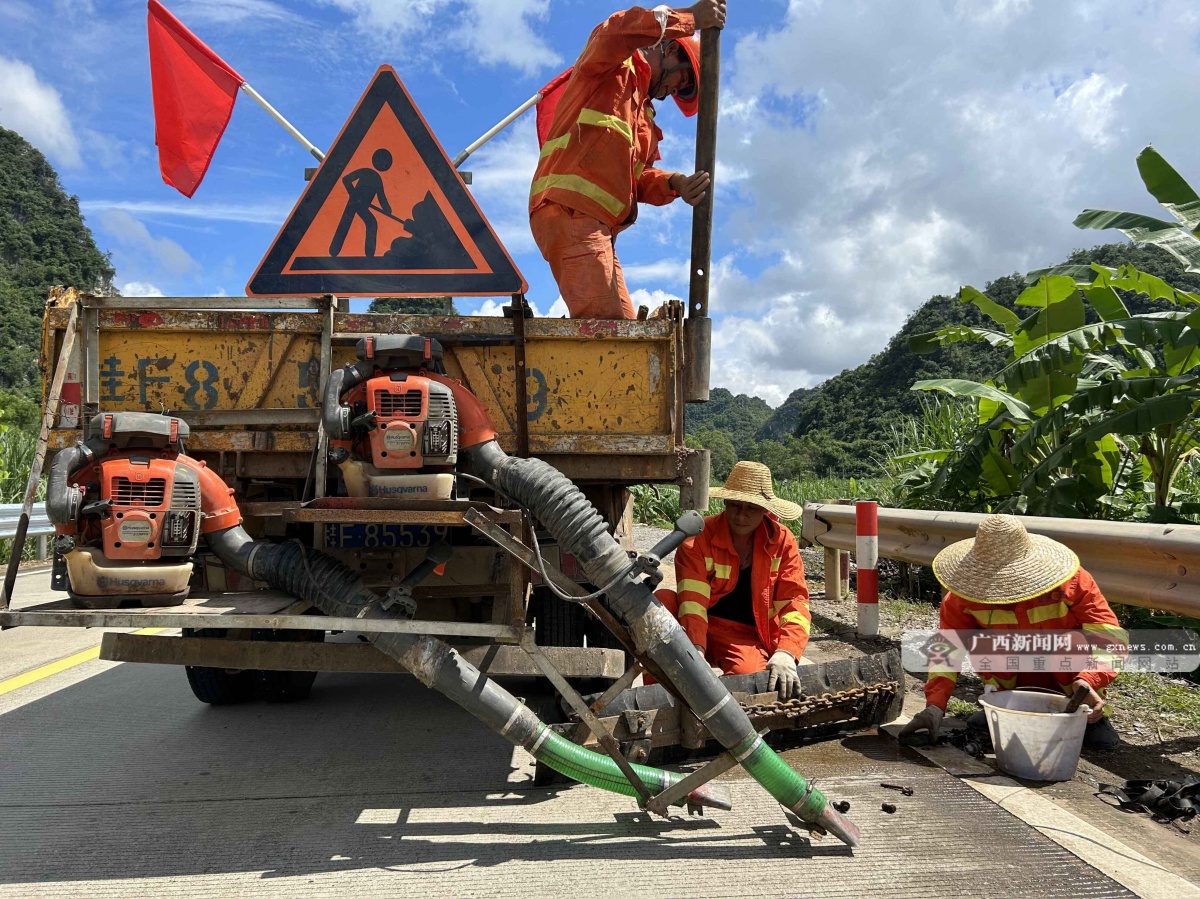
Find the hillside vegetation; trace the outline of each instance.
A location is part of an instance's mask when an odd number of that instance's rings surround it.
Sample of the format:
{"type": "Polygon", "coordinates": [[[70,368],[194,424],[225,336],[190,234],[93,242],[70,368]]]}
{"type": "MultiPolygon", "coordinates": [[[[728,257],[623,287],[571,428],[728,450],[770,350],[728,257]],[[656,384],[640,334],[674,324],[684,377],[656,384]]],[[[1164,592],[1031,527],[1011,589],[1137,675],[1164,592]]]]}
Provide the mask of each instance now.
{"type": "MultiPolygon", "coordinates": [[[[1006,351],[981,343],[955,343],[923,356],[910,351],[910,338],[952,325],[981,328],[991,323],[975,307],[941,295],[932,297],[913,313],[884,349],[861,366],[843,371],[815,388],[795,391],[785,404],[773,412],[759,397],[735,396],[720,387],[712,392],[711,403],[688,405],[687,431],[690,443],[713,451],[713,479],[723,479],[732,465],[731,458],[749,458],[767,463],[779,479],[807,477],[863,478],[879,473],[886,449],[893,441],[893,431],[922,413],[922,395],[909,389],[917,381],[944,378],[984,381],[1005,364],[1006,351]]],[[[1130,264],[1183,290],[1200,290],[1200,276],[1191,273],[1161,249],[1125,244],[1107,244],[1073,253],[1063,264],[1087,264],[1093,262],[1112,267],[1130,264]]],[[[986,286],[986,294],[1008,309],[1027,284],[1023,275],[1013,274],[997,277],[986,286]]],[[[1138,313],[1160,308],[1160,304],[1132,297],[1126,302],[1131,312],[1138,313]]]]}
{"type": "Polygon", "coordinates": [[[40,401],[41,378],[37,362],[43,306],[50,286],[61,285],[108,291],[114,272],[108,256],[98,250],[80,213],[78,199],[63,192],[57,175],[44,156],[17,133],[0,127],[0,329],[0,409],[6,413],[0,420],[29,426],[40,401]]]}

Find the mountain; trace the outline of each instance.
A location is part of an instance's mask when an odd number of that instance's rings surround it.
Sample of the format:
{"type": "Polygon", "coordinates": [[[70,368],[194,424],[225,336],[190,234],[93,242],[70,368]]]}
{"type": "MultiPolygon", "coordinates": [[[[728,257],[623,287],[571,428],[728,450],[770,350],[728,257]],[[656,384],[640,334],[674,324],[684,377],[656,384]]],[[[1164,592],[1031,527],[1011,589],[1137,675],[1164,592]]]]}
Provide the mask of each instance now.
{"type": "MultiPolygon", "coordinates": [[[[892,426],[920,412],[921,394],[910,389],[919,380],[952,377],[986,381],[1003,363],[1007,353],[984,344],[957,343],[923,356],[910,351],[909,338],[953,324],[979,326],[992,325],[975,307],[945,296],[933,296],[913,313],[884,349],[861,366],[843,371],[813,389],[799,390],[759,424],[751,439],[746,438],[749,423],[760,420],[764,403],[756,397],[733,396],[727,391],[714,389],[709,407],[688,405],[688,432],[690,443],[713,450],[713,477],[720,480],[731,466],[730,453],[768,463],[777,477],[817,476],[864,477],[877,473],[879,454],[885,453],[892,426]]],[[[1189,273],[1164,251],[1153,247],[1140,248],[1125,243],[1102,245],[1072,253],[1065,264],[1086,264],[1095,262],[1111,267],[1129,263],[1184,290],[1200,291],[1200,275],[1189,273]]],[[[985,293],[1009,309],[1025,286],[1024,276],[1012,273],[986,284],[985,293]]],[[[1125,298],[1131,313],[1146,312],[1157,305],[1146,301],[1125,298]]]]}
{"type": "Polygon", "coordinates": [[[803,407],[816,392],[816,388],[799,388],[790,394],[786,401],[778,408],[774,410],[771,416],[759,429],[755,436],[759,441],[768,439],[778,441],[794,433],[803,407]]]}
{"type": "Polygon", "coordinates": [[[40,404],[41,378],[37,363],[43,309],[49,288],[57,284],[101,291],[110,290],[114,271],[108,256],[98,250],[80,212],[77,198],[64,193],[57,175],[43,155],[16,133],[0,127],[0,407],[8,421],[27,418],[31,408],[36,419],[36,404],[40,404]]]}

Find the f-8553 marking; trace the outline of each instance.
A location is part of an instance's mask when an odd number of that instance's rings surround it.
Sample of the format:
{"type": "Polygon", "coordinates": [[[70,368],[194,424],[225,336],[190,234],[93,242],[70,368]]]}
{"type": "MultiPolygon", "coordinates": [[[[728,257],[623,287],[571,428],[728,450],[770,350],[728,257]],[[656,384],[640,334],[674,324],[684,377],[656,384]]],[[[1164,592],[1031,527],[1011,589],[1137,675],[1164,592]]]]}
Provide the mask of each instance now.
{"type": "Polygon", "coordinates": [[[439,540],[446,538],[450,527],[442,525],[422,525],[350,524],[330,523],[325,525],[325,547],[346,549],[359,548],[421,548],[428,547],[439,540]]]}

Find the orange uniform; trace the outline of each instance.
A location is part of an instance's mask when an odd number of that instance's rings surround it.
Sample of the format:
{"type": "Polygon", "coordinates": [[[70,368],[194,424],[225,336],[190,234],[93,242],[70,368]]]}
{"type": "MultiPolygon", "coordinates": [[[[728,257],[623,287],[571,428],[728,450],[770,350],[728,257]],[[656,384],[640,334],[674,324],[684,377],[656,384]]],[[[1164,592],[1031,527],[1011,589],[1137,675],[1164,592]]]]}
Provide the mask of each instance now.
{"type": "Polygon", "coordinates": [[[688,12],[665,10],[662,22],[655,12],[637,7],[612,16],[593,31],[563,90],[547,140],[543,146],[531,188],[529,208],[532,233],[557,282],[572,317],[633,319],[635,314],[615,253],[615,235],[634,221],[638,201],[663,206],[678,196],[668,185],[670,174],[654,168],[662,133],[655,123],[650,94],[650,66],[637,51],[695,33],[693,16],[688,12]]]}
{"type": "Polygon", "coordinates": [[[709,662],[721,668],[726,675],[763,671],[773,651],[782,648],[799,660],[807,644],[811,627],[811,615],[802,559],[794,535],[768,514],[755,532],[750,591],[755,627],[708,615],[711,608],[737,586],[740,562],[723,512],[706,518],[703,533],[684,542],[674,555],[678,591],[661,590],[655,595],[675,614],[691,641],[703,650],[709,662]]]}
{"type": "MultiPolygon", "coordinates": [[[[941,604],[938,624],[942,630],[1073,630],[1109,638],[1110,643],[1127,643],[1128,637],[1091,575],[1081,567],[1074,576],[1060,587],[1034,598],[1011,604],[986,604],[967,600],[953,593],[947,593],[941,604]]],[[[1098,669],[1079,672],[1049,672],[1015,673],[1008,677],[996,673],[978,672],[983,681],[1000,689],[1012,689],[1018,686],[1036,686],[1060,689],[1069,694],[1073,680],[1084,680],[1100,694],[1116,677],[1115,671],[1098,669]]],[[[954,672],[931,672],[925,688],[926,703],[944,710],[956,684],[957,676],[954,672]]]]}

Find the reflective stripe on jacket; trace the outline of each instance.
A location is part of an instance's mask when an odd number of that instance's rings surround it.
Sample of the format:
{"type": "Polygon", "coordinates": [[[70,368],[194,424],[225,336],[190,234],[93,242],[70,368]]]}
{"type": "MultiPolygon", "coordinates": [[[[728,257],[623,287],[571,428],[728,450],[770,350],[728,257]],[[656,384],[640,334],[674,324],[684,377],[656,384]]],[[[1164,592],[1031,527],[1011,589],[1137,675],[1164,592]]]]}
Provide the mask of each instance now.
{"type": "MultiPolygon", "coordinates": [[[[939,627],[944,630],[1076,630],[1088,635],[1104,635],[1113,643],[1128,643],[1128,637],[1091,575],[1081,567],[1074,576],[1060,587],[1034,598],[1017,603],[1000,605],[973,602],[948,592],[940,605],[939,627]]],[[[1075,672],[1048,672],[1065,692],[1070,693],[1070,684],[1077,679],[1084,680],[1100,694],[1116,677],[1115,671],[1098,669],[1075,672]]],[[[944,710],[956,684],[957,674],[953,672],[932,672],[924,689],[927,702],[944,710]]],[[[1021,678],[1018,674],[1003,676],[997,673],[977,672],[983,681],[1000,689],[1013,689],[1021,678]]],[[[1097,661],[1108,662],[1108,658],[1097,655],[1097,661]]]]}
{"type": "Polygon", "coordinates": [[[553,122],[539,159],[530,192],[530,211],[549,201],[585,213],[615,229],[627,221],[637,201],[664,206],[677,196],[668,184],[670,173],[653,168],[662,134],[653,121],[654,113],[649,94],[650,67],[637,51],[667,41],[694,34],[692,13],[669,10],[665,30],[651,10],[636,7],[613,15],[593,31],[559,99],[553,122]]]}
{"type": "MultiPolygon", "coordinates": [[[[760,640],[770,653],[781,648],[800,658],[809,639],[811,615],[803,565],[795,536],[768,514],[755,533],[751,580],[751,596],[755,620],[760,640]]],[[[703,650],[707,648],[708,610],[735,588],[739,574],[739,562],[725,514],[706,517],[703,533],[682,543],[675,555],[679,621],[692,642],[703,650]]]]}

